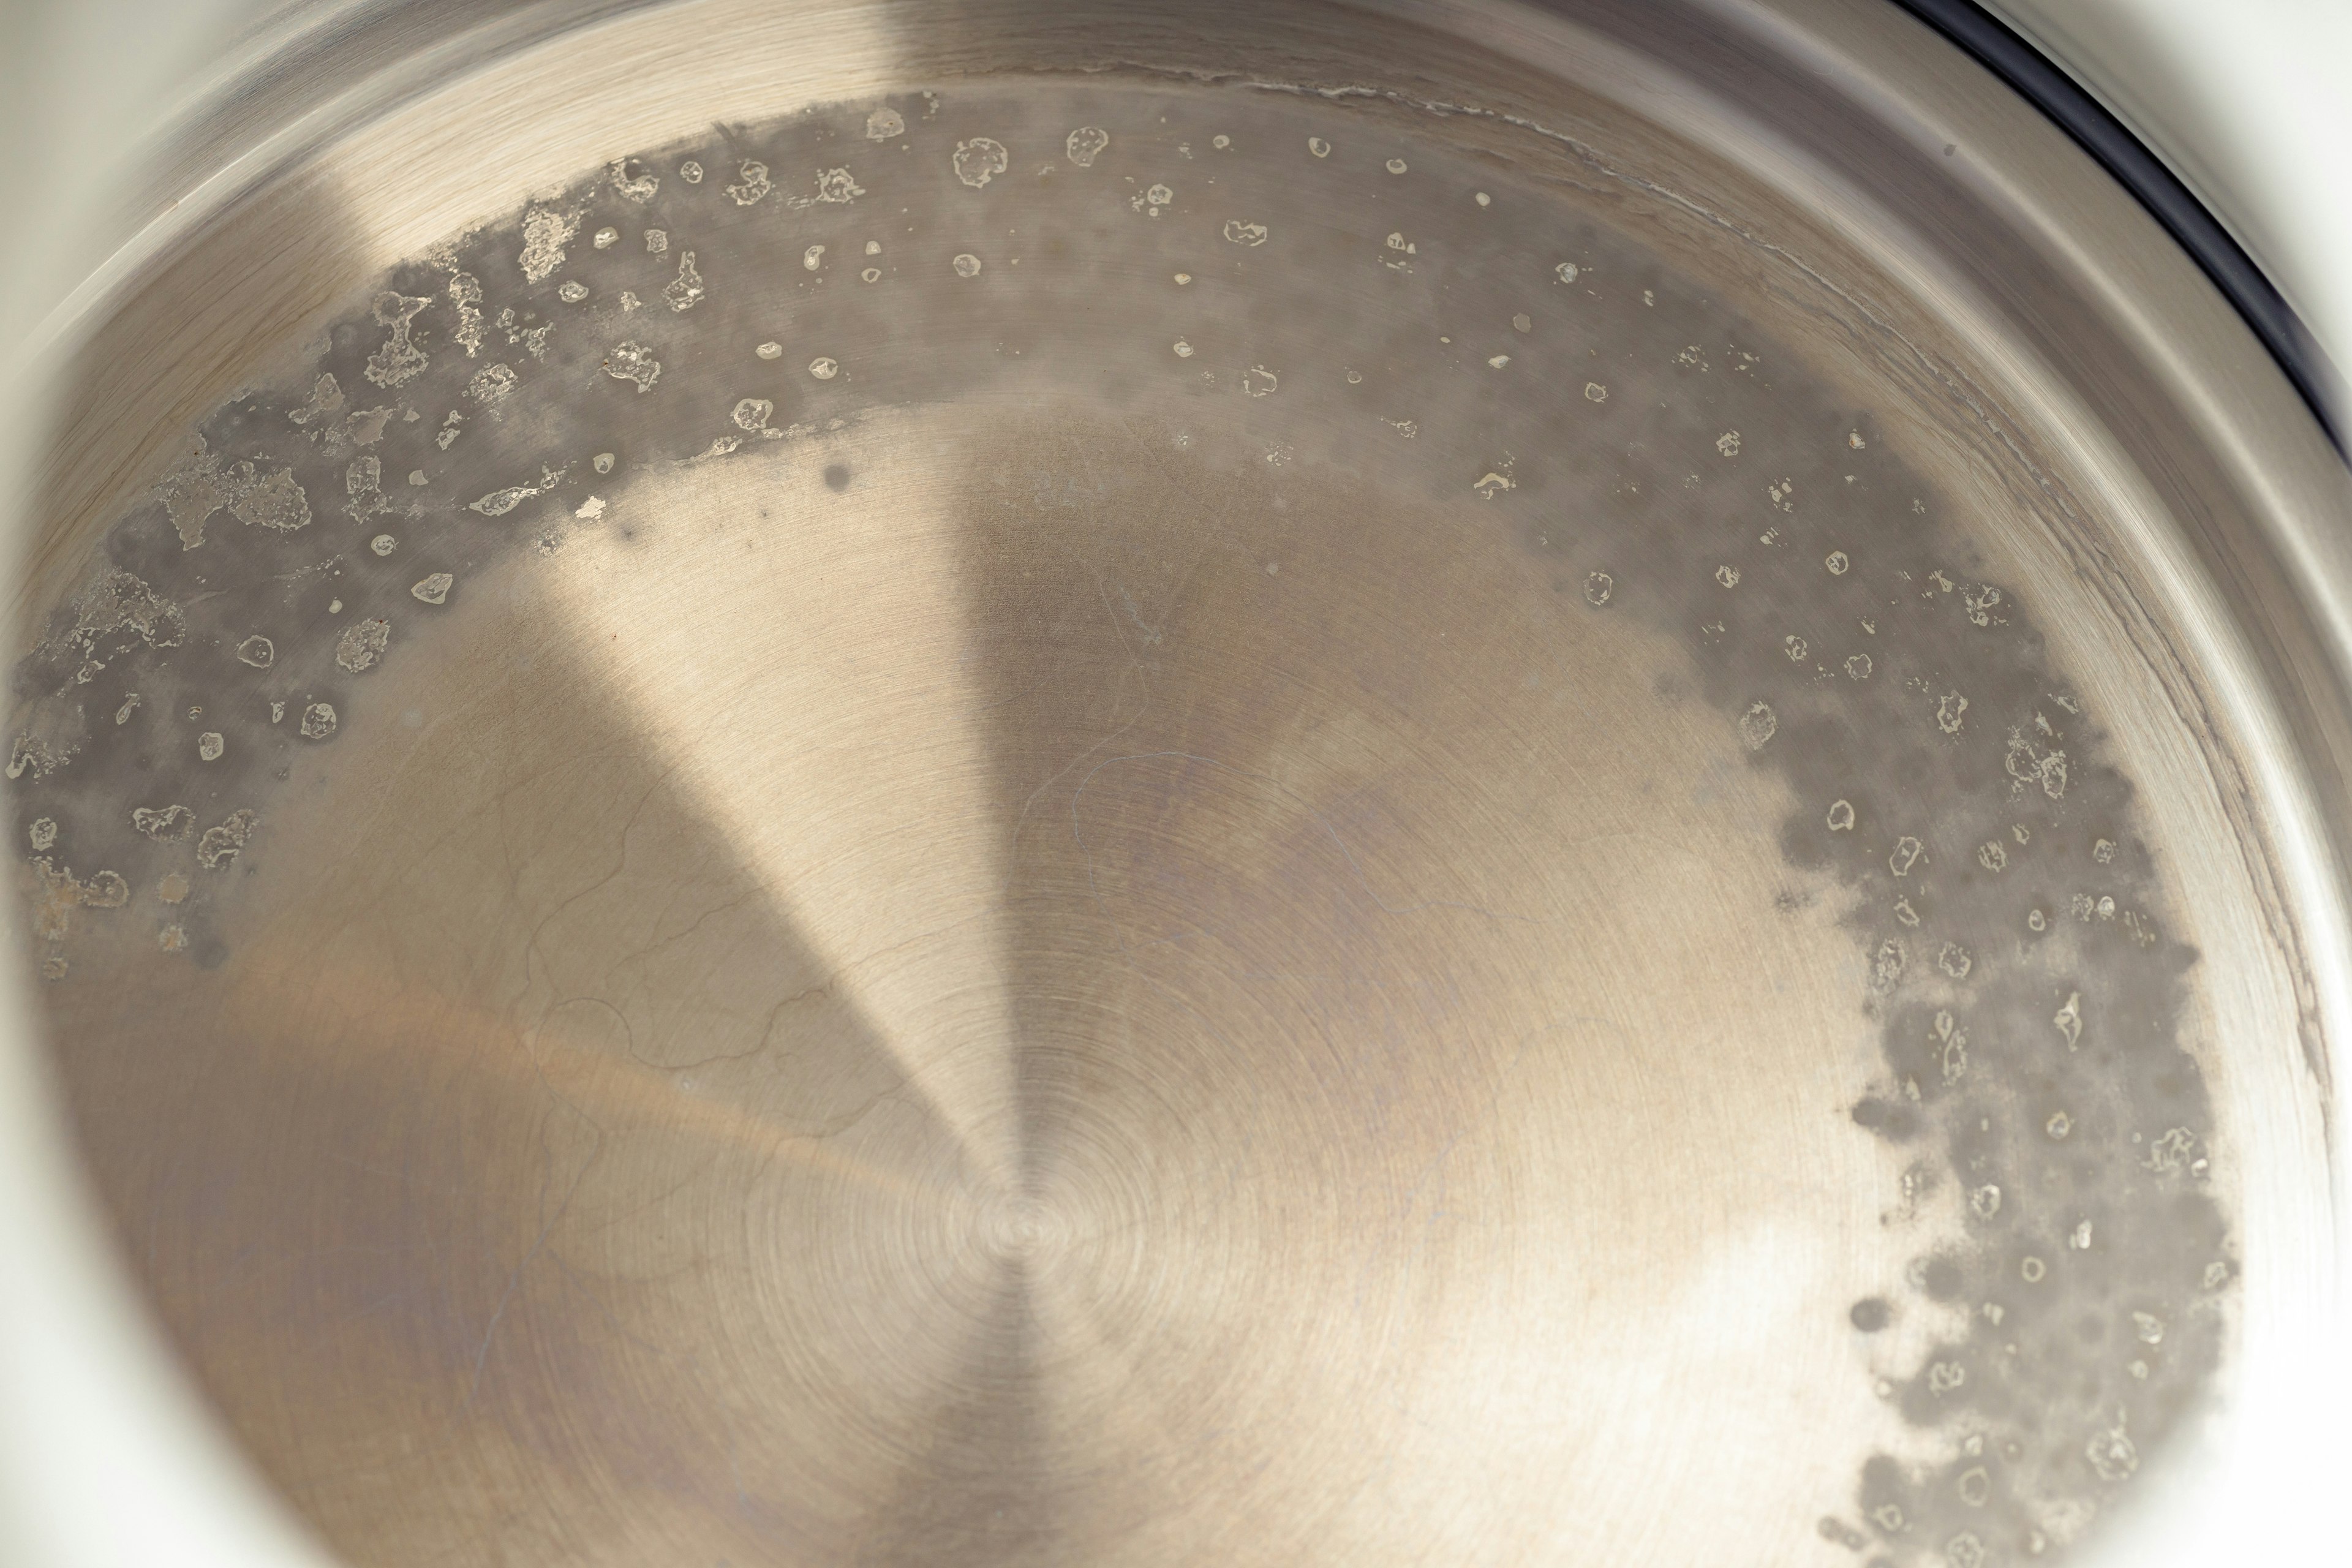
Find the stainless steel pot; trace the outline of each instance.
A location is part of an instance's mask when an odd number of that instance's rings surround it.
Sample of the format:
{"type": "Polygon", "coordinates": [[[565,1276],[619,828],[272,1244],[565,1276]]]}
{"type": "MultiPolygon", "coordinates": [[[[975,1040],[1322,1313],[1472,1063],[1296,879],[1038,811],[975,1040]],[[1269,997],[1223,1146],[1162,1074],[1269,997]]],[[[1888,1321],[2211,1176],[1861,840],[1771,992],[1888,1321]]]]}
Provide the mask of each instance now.
{"type": "Polygon", "coordinates": [[[1856,0],[1164,6],[709,3],[578,12],[404,7],[308,34],[249,74],[184,157],[208,179],[94,283],[58,377],[20,584],[11,795],[35,1005],[86,1158],[138,1280],[195,1381],[282,1496],[349,1562],[2000,1562],[2150,1552],[2148,1531],[2257,1530],[2295,1510],[2339,1268],[2330,1058],[2345,1019],[2347,475],[2287,380],[2189,258],[2059,132],[1900,10],[1856,0]]]}

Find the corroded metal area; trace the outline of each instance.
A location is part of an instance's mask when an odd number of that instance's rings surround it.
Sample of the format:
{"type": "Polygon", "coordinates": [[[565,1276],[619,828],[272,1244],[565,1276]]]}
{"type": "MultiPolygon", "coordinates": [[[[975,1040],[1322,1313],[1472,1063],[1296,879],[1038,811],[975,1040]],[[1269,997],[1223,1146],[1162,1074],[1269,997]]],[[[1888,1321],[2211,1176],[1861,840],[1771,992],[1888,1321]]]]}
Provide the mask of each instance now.
{"type": "MultiPolygon", "coordinates": [[[[236,349],[226,395],[83,531],[16,671],[11,802],[47,1018],[95,1166],[152,1296],[196,1373],[279,1486],[354,1563],[1790,1562],[1997,1563],[2084,1550],[2225,1386],[2246,1292],[2246,1133],[2323,1063],[2294,905],[2196,637],[2098,466],[2055,432],[2056,393],[1983,343],[1979,319],[1706,143],[1557,69],[1390,19],[1301,8],[1265,33],[1041,36],[985,71],[906,24],[836,30],[855,84],[645,146],[582,148],[571,179],[481,197],[476,221],[363,268],[324,316],[236,349]]],[[[683,7],[524,55],[544,80],[707,16],[683,7]]],[[[492,151],[509,100],[460,81],[444,91],[492,151]]],[[[300,202],[228,217],[219,245],[266,244],[300,202]]],[[[695,55],[651,52],[646,79],[689,100],[695,55]]]]}

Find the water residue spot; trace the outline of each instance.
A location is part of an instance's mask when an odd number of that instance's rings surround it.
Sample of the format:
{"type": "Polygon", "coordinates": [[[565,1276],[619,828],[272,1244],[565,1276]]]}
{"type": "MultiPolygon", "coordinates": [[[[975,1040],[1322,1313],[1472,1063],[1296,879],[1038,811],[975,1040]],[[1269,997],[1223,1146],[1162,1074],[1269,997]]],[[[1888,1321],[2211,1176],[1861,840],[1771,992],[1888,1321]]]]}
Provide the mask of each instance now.
{"type": "Polygon", "coordinates": [[[952,166],[959,180],[967,186],[977,189],[986,186],[994,176],[1003,174],[1009,166],[1009,152],[1003,144],[986,136],[958,142],[952,156],[952,166]]]}

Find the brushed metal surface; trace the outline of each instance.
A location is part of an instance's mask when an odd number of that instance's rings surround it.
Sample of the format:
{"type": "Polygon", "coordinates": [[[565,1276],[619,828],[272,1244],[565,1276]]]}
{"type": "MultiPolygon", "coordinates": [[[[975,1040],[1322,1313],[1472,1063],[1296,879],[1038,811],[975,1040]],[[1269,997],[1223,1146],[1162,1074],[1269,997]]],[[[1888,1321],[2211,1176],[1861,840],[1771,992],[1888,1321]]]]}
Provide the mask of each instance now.
{"type": "Polygon", "coordinates": [[[2193,1479],[2251,1380],[2290,1372],[2333,1257],[2326,1070],[2340,1000],[2343,474],[2277,371],[2129,201],[1910,21],[1868,5],[1208,8],[703,5],[496,22],[474,54],[445,12],[380,21],[319,73],[441,60],[283,138],[113,285],[72,363],[25,584],[10,763],[30,965],[89,1159],[141,1277],[194,1373],[286,1496],[353,1563],[2003,1562],[2087,1551],[2138,1495],[2193,1479]]]}

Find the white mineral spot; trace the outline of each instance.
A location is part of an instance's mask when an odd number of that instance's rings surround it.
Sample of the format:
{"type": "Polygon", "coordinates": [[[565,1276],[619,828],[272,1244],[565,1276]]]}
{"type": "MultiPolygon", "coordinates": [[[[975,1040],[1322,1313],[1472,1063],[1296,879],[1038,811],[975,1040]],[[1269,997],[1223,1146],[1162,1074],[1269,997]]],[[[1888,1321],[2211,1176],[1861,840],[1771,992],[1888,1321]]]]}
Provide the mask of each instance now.
{"type": "Polygon", "coordinates": [[[235,651],[236,658],[255,668],[269,668],[274,660],[274,643],[266,637],[257,635],[249,637],[238,645],[235,651]]]}
{"type": "Polygon", "coordinates": [[[1499,370],[1510,363],[1511,356],[1507,354],[1496,354],[1488,358],[1487,363],[1490,368],[1499,370]]]}
{"type": "Polygon", "coordinates": [[[952,166],[960,182],[974,189],[984,187],[996,175],[1003,174],[1009,166],[1009,153],[1004,145],[990,138],[982,137],[959,142],[952,155],[952,166]]]}
{"type": "Polygon", "coordinates": [[[703,280],[696,267],[696,252],[689,250],[683,252],[677,279],[663,289],[665,302],[675,311],[685,311],[705,297],[706,291],[703,280]]]}
{"type": "MultiPolygon", "coordinates": [[[[131,814],[133,827],[146,837],[159,842],[183,841],[193,834],[194,816],[191,808],[182,805],[172,805],[159,809],[135,807],[131,814]]],[[[35,847],[43,848],[47,846],[37,843],[35,847]]]]}
{"type": "Polygon", "coordinates": [[[1605,401],[1608,395],[1607,388],[1601,384],[1588,382],[1584,389],[1584,395],[1587,399],[1597,404],[1605,401]]]}
{"type": "Polygon", "coordinates": [[[373,553],[380,557],[388,556],[396,549],[397,542],[394,535],[387,534],[378,534],[370,541],[370,548],[373,553]]]}
{"type": "Polygon", "coordinates": [[[423,603],[436,605],[444,604],[454,584],[453,574],[446,573],[436,573],[427,576],[412,586],[411,595],[423,603]]]}
{"type": "Polygon", "coordinates": [[[1867,654],[1855,654],[1848,657],[1843,662],[1844,670],[1850,679],[1860,680],[1870,679],[1873,669],[1873,661],[1867,654]]]}
{"type": "Polygon", "coordinates": [[[2070,1051],[2077,1047],[2082,1030],[2082,1024],[2079,992],[2071,993],[2054,1016],[2053,1020],[2070,1051]]]}
{"type": "Polygon", "coordinates": [[[803,264],[804,269],[812,272],[819,270],[822,264],[822,258],[827,247],[822,243],[809,245],[803,252],[803,264]]]}
{"type": "Polygon", "coordinates": [[[840,366],[837,361],[830,357],[819,356],[811,362],[808,368],[811,375],[819,380],[829,380],[835,378],[839,373],[840,366]]]}
{"type": "Polygon", "coordinates": [[[468,382],[466,394],[474,400],[486,404],[494,403],[511,393],[518,383],[518,376],[512,369],[502,363],[493,363],[481,368],[468,382]]]}
{"type": "Polygon", "coordinates": [[[1349,384],[1360,384],[1362,380],[1361,373],[1349,368],[1344,374],[1344,377],[1349,384]]]}
{"type": "Polygon", "coordinates": [[[176,871],[166,874],[158,881],[155,894],[162,902],[174,905],[184,900],[191,889],[191,883],[184,874],[176,871]]]}
{"type": "Polygon", "coordinates": [[[206,763],[216,761],[224,754],[226,747],[224,735],[216,731],[208,731],[199,735],[197,748],[200,760],[206,763]]]}
{"type": "Polygon", "coordinates": [[[1714,574],[1715,578],[1722,587],[1728,589],[1737,587],[1742,578],[1738,567],[1727,564],[1722,564],[1717,567],[1714,574]]]}
{"type": "Polygon", "coordinates": [[[1851,831],[1855,826],[1855,809],[1849,801],[1842,798],[1833,802],[1829,808],[1826,820],[1828,830],[1834,832],[1851,831]]]}
{"type": "Polygon", "coordinates": [[[1791,662],[1801,662],[1807,656],[1809,650],[1805,638],[1792,634],[1783,637],[1783,652],[1791,662]]]}
{"type": "Polygon", "coordinates": [[[1595,607],[1604,606],[1609,603],[1613,590],[1613,579],[1609,573],[1596,571],[1589,574],[1584,585],[1584,595],[1588,603],[1595,607]]]}
{"type": "Polygon", "coordinates": [[[1388,172],[1393,175],[1400,175],[1407,172],[1408,165],[1403,159],[1392,157],[1387,161],[1385,166],[1388,172]]]}
{"type": "Polygon", "coordinates": [[[1475,200],[1479,206],[1484,207],[1491,205],[1491,196],[1483,190],[1475,194],[1475,200]]]}
{"type": "MultiPolygon", "coordinates": [[[[845,167],[819,170],[816,177],[817,194],[813,199],[816,203],[836,205],[846,204],[866,194],[863,188],[857,185],[850,171],[845,167]]],[[[810,198],[804,198],[793,205],[805,205],[810,198]]]]}
{"type": "Polygon", "coordinates": [[[2039,1257],[2028,1256],[2021,1259],[2020,1270],[2021,1279],[2028,1283],[2039,1283],[2046,1275],[2046,1266],[2039,1257]]]}
{"type": "Polygon", "coordinates": [[[666,254],[668,248],[668,235],[667,231],[659,228],[648,228],[644,233],[644,246],[647,254],[666,254]]]}
{"type": "Polygon", "coordinates": [[[592,237],[592,244],[595,249],[608,249],[616,243],[619,237],[618,230],[611,226],[604,226],[596,231],[592,237]]]}
{"type": "Polygon", "coordinates": [[[2112,862],[2116,850],[2116,846],[2113,841],[2104,838],[2100,838],[2095,841],[2093,851],[2095,861],[2103,865],[2112,862]]]}
{"type": "Polygon", "coordinates": [[[725,187],[725,194],[740,207],[756,204],[774,188],[766,164],[757,161],[744,161],[740,163],[737,183],[725,187]]]}
{"type": "MultiPolygon", "coordinates": [[[[327,610],[330,615],[340,614],[343,606],[343,603],[339,597],[331,601],[327,610]]],[[[192,710],[191,717],[194,716],[197,710],[192,710]]]]}
{"type": "Polygon", "coordinates": [[[781,342],[772,341],[761,342],[755,349],[755,354],[761,359],[772,361],[780,358],[783,351],[781,342]]]}
{"type": "Polygon", "coordinates": [[[1514,480],[1499,472],[1489,471],[1474,483],[1473,489],[1484,499],[1491,500],[1496,495],[1517,488],[1514,480]]]}
{"type": "Polygon", "coordinates": [[[302,408],[289,411],[289,421],[298,426],[306,426],[317,419],[340,410],[344,405],[344,396],[336,377],[331,374],[322,374],[315,382],[311,395],[302,408]]]}
{"type": "Polygon", "coordinates": [[[371,668],[381,659],[388,646],[390,625],[383,617],[372,617],[350,626],[338,640],[335,656],[337,665],[349,673],[357,674],[371,668]]]}
{"type": "Polygon", "coordinates": [[[603,498],[591,494],[575,511],[575,519],[591,521],[598,521],[607,510],[607,504],[603,498]]]}
{"type": "Polygon", "coordinates": [[[54,819],[45,816],[37,819],[29,826],[28,834],[31,847],[37,852],[46,852],[56,845],[58,830],[58,826],[54,819]]]}
{"type": "Polygon", "coordinates": [[[422,487],[428,482],[427,478],[424,470],[420,469],[413,469],[407,477],[407,483],[414,487],[422,487]]]}
{"type": "Polygon", "coordinates": [[[1980,846],[1977,854],[1978,859],[1987,871],[1999,872],[2004,869],[2008,862],[2008,850],[1997,840],[1990,840],[1980,846]]]}
{"type": "MultiPolygon", "coordinates": [[[[551,274],[563,263],[565,247],[578,229],[579,216],[547,207],[535,207],[527,212],[520,226],[524,244],[517,258],[528,281],[538,283],[551,274]]],[[[594,241],[600,249],[611,243],[601,231],[594,241]]]]}
{"type": "Polygon", "coordinates": [[[1965,711],[1969,705],[1968,699],[1955,692],[1948,692],[1939,699],[1937,715],[1937,727],[1946,734],[1956,734],[1963,728],[1965,711]]]}
{"type": "Polygon", "coordinates": [[[602,362],[606,374],[612,377],[635,383],[640,394],[649,391],[658,377],[662,366],[645,344],[625,341],[616,344],[602,362]]]}
{"type": "Polygon", "coordinates": [[[1738,729],[1743,742],[1750,751],[1759,751],[1774,736],[1778,727],[1777,714],[1768,703],[1759,700],[1750,704],[1738,720],[1738,729]]]}
{"type": "Polygon", "coordinates": [[[860,276],[863,282],[872,284],[879,281],[883,275],[881,270],[877,268],[867,268],[861,272],[860,276]]]}
{"type": "Polygon", "coordinates": [[[1560,283],[1574,283],[1580,276],[1580,268],[1572,261],[1563,261],[1556,265],[1554,271],[1560,283]]]}
{"type": "Polygon", "coordinates": [[[300,721],[299,731],[304,738],[315,741],[327,738],[334,733],[338,721],[334,708],[326,702],[313,702],[307,707],[300,721]]]}
{"type": "Polygon", "coordinates": [[[651,199],[657,191],[659,177],[645,171],[633,175],[629,172],[629,165],[636,160],[623,158],[613,161],[609,167],[609,177],[614,188],[622,195],[634,203],[642,204],[651,199]]]}
{"type": "Polygon", "coordinates": [[[589,290],[585,285],[576,280],[567,280],[560,286],[558,292],[560,299],[568,303],[576,303],[587,298],[589,290]]]}
{"type": "Polygon", "coordinates": [[[1069,132],[1066,140],[1066,155],[1070,163],[1081,168],[1089,168],[1110,143],[1109,134],[1098,127],[1082,126],[1069,132]]]}
{"type": "Polygon", "coordinates": [[[1242,388],[1247,395],[1254,397],[1265,397],[1274,393],[1278,387],[1278,374],[1261,364],[1250,366],[1242,378],[1242,388]]]}
{"type": "Polygon", "coordinates": [[[737,426],[747,431],[757,431],[766,427],[773,413],[772,400],[747,397],[739,401],[730,413],[730,419],[737,426]]]}
{"type": "Polygon", "coordinates": [[[1224,225],[1223,230],[1223,237],[1230,242],[1250,247],[1264,245],[1269,232],[1264,225],[1237,219],[1230,219],[1224,225]]]}
{"type": "Polygon", "coordinates": [[[1217,150],[1228,150],[1232,144],[1232,141],[1229,135],[1220,133],[1212,137],[1212,146],[1217,150]]]}
{"type": "Polygon", "coordinates": [[[1741,438],[1738,430],[1727,430],[1718,437],[1716,443],[1717,449],[1721,456],[1727,458],[1737,458],[1741,448],[1741,438]]]}
{"type": "Polygon", "coordinates": [[[592,459],[592,468],[599,475],[611,473],[614,466],[614,454],[609,451],[596,453],[592,459]]]}
{"type": "Polygon", "coordinates": [[[977,276],[982,268],[982,262],[976,255],[970,253],[960,253],[951,259],[951,268],[958,277],[968,279],[977,276]]]}
{"type": "Polygon", "coordinates": [[[1174,353],[1181,358],[1190,358],[1195,352],[1186,340],[1179,339],[1172,345],[1174,353]]]}
{"type": "Polygon", "coordinates": [[[699,184],[703,176],[704,171],[698,162],[688,159],[680,164],[678,172],[681,179],[689,184],[699,184]]]}
{"type": "Polygon", "coordinates": [[[206,830],[199,840],[195,857],[205,868],[216,871],[225,868],[248,840],[258,821],[257,815],[248,809],[232,812],[220,825],[206,830]]]}
{"type": "Polygon", "coordinates": [[[1832,575],[1843,575],[1850,569],[1850,559],[1843,551],[1832,551],[1824,558],[1824,565],[1832,575]]]}
{"type": "Polygon", "coordinates": [[[1906,877],[1924,858],[1924,846],[1917,837],[1906,835],[1898,839],[1889,858],[1890,871],[1896,877],[1906,877]]]}
{"type": "Polygon", "coordinates": [[[2001,1202],[2001,1192],[1997,1184],[1987,1184],[1973,1190],[1969,1195],[1970,1209],[1980,1218],[1990,1219],[1998,1215],[2001,1202]]]}
{"type": "Polygon", "coordinates": [[[1327,158],[1331,151],[1330,142],[1319,137],[1309,136],[1307,142],[1310,153],[1318,159],[1327,158]]]}
{"type": "Polygon", "coordinates": [[[868,139],[879,142],[893,140],[904,134],[906,130],[906,123],[902,114],[894,108],[883,107],[871,110],[866,119],[865,135],[868,139]]]}

